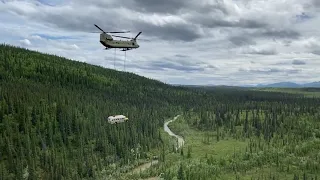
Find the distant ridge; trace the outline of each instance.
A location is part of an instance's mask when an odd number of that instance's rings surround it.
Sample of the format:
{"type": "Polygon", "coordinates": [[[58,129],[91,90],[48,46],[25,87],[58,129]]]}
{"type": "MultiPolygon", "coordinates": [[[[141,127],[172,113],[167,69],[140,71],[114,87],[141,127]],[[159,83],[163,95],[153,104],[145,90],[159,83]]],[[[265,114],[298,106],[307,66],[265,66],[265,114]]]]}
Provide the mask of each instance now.
{"type": "Polygon", "coordinates": [[[282,82],[267,84],[249,85],[236,86],[224,85],[215,85],[211,84],[203,85],[192,85],[174,84],[170,84],[174,86],[191,87],[216,87],[233,88],[240,88],[238,87],[245,88],[250,88],[259,87],[257,88],[264,87],[282,88],[305,88],[307,87],[320,88],[320,81],[316,82],[313,82],[301,84],[296,83],[292,82],[282,82]]]}

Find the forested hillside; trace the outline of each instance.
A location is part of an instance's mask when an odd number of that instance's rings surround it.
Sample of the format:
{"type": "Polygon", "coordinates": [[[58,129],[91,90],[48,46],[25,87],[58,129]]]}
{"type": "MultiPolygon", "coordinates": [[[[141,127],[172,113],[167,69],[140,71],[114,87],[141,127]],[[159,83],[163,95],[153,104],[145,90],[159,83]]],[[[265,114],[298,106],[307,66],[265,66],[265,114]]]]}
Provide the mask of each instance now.
{"type": "Polygon", "coordinates": [[[131,152],[132,148],[141,147],[141,152],[145,152],[159,145],[159,127],[163,125],[164,119],[173,116],[185,108],[192,107],[197,100],[196,92],[187,91],[183,88],[173,87],[157,81],[138,76],[134,74],[121,72],[70,60],[64,58],[1,44],[0,49],[0,149],[0,177],[7,179],[20,179],[28,174],[29,179],[57,179],[95,178],[95,174],[114,162],[125,164],[132,162],[134,157],[131,152]],[[111,125],[106,122],[108,115],[123,114],[129,117],[130,121],[124,124],[111,125]]]}
{"type": "Polygon", "coordinates": [[[124,171],[137,160],[146,158],[150,149],[159,149],[163,152],[171,151],[172,147],[164,145],[164,138],[159,130],[163,125],[165,119],[181,113],[182,118],[178,121],[179,125],[172,125],[174,131],[186,137],[186,146],[181,153],[182,159],[171,154],[162,154],[161,163],[158,174],[162,171],[167,179],[213,179],[217,178],[238,179],[242,176],[255,179],[287,179],[282,174],[289,175],[290,179],[301,177],[316,177],[320,163],[320,123],[320,99],[296,94],[273,92],[255,91],[247,89],[225,88],[192,88],[172,86],[127,72],[120,72],[33,51],[6,45],[0,45],[0,179],[96,179],[102,170],[105,175],[113,174],[119,169],[124,171]],[[107,116],[121,113],[129,117],[129,122],[115,125],[107,124],[107,116]],[[162,151],[163,146],[168,149],[162,151]]]}

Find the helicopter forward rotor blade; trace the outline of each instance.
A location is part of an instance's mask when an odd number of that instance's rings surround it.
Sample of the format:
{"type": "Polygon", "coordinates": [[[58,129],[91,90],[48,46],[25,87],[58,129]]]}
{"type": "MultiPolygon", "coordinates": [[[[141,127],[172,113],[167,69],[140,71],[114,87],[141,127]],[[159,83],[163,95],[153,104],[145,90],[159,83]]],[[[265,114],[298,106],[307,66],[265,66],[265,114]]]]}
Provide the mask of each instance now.
{"type": "MultiPolygon", "coordinates": [[[[103,32],[106,33],[124,33],[129,32],[131,31],[128,31],[124,32],[103,32]]],[[[92,33],[100,33],[102,32],[92,31],[94,32],[89,32],[92,33]]]]}
{"type": "Polygon", "coordinates": [[[105,33],[104,30],[103,30],[98,26],[95,24],[94,24],[98,29],[105,33]]]}
{"type": "Polygon", "coordinates": [[[138,41],[151,42],[151,40],[143,39],[139,39],[136,41],[138,41]]]}
{"type": "Polygon", "coordinates": [[[129,33],[131,31],[126,31],[120,32],[116,31],[114,32],[106,32],[109,33],[129,33]]]}
{"type": "Polygon", "coordinates": [[[104,33],[127,33],[131,31],[116,31],[106,32],[98,26],[99,25],[94,24],[96,27],[104,33]]]}

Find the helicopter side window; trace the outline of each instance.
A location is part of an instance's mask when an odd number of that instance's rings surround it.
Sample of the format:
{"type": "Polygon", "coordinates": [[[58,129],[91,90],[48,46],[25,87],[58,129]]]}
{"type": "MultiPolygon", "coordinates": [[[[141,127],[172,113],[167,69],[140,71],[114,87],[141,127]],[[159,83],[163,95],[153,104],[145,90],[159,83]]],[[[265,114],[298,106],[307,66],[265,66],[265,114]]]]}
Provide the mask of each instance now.
{"type": "Polygon", "coordinates": [[[134,43],[131,44],[134,45],[134,43]]]}

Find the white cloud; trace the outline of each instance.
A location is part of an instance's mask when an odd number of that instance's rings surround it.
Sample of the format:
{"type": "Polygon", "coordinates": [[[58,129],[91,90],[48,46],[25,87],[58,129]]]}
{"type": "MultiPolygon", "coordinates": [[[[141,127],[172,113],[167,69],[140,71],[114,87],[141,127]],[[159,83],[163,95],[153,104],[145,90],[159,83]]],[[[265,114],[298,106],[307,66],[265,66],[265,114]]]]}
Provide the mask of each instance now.
{"type": "Polygon", "coordinates": [[[22,39],[24,40],[20,40],[20,41],[23,47],[24,46],[30,46],[31,44],[30,40],[26,39],[22,39]]]}

